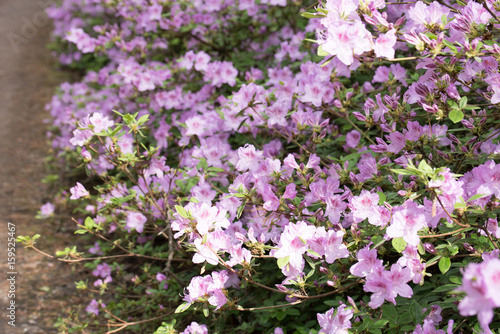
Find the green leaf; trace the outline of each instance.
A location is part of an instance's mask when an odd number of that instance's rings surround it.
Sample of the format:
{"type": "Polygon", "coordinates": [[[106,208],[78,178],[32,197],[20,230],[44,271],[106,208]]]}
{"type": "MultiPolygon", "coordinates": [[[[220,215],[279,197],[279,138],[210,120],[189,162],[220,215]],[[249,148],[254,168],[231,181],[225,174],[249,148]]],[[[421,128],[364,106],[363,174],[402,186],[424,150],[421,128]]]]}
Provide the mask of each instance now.
{"type": "Polygon", "coordinates": [[[379,196],[379,203],[377,203],[381,206],[383,206],[385,201],[386,201],[386,195],[381,191],[377,191],[377,193],[379,196]]]}
{"type": "Polygon", "coordinates": [[[417,248],[418,252],[422,255],[425,255],[425,249],[421,241],[417,246],[417,248]]]}
{"type": "Polygon", "coordinates": [[[438,265],[439,268],[442,274],[444,274],[450,269],[451,265],[451,260],[447,257],[442,257],[439,262],[438,265]]]}
{"type": "Polygon", "coordinates": [[[423,315],[422,308],[419,303],[414,300],[413,299],[410,305],[409,310],[410,315],[415,323],[420,323],[423,315]]]}
{"type": "Polygon", "coordinates": [[[459,251],[459,247],[456,245],[451,245],[447,247],[448,251],[451,253],[451,257],[452,256],[456,255],[459,251]]]}
{"type": "Polygon", "coordinates": [[[394,173],[404,175],[414,175],[418,176],[418,173],[414,172],[416,171],[405,169],[389,169],[394,173]]]}
{"type": "Polygon", "coordinates": [[[382,319],[377,321],[371,326],[372,330],[374,327],[375,329],[382,328],[388,323],[388,320],[386,319],[382,319]]]}
{"type": "Polygon", "coordinates": [[[329,53],[323,50],[321,44],[318,48],[317,53],[318,56],[324,57],[330,55],[329,53]]]}
{"type": "Polygon", "coordinates": [[[209,310],[207,306],[205,305],[203,308],[203,312],[204,316],[208,318],[209,314],[209,310]]]}
{"type": "Polygon", "coordinates": [[[83,229],[79,229],[75,231],[74,234],[83,234],[87,233],[87,230],[83,229]]]}
{"type": "Polygon", "coordinates": [[[459,101],[459,105],[460,109],[464,109],[467,105],[468,99],[467,101],[467,96],[463,96],[459,101]]]}
{"type": "Polygon", "coordinates": [[[308,249],[307,252],[308,253],[314,256],[319,258],[321,257],[318,253],[311,249],[308,249]]]}
{"type": "Polygon", "coordinates": [[[434,172],[433,168],[429,166],[427,162],[424,160],[423,160],[419,163],[418,170],[423,172],[427,174],[432,174],[434,172]]]}
{"type": "Polygon", "coordinates": [[[306,276],[304,280],[306,281],[315,273],[315,269],[311,269],[313,270],[310,270],[308,274],[306,276]]]}
{"type": "Polygon", "coordinates": [[[246,205],[246,200],[245,203],[238,208],[237,213],[237,218],[238,220],[241,216],[243,212],[246,205]]]}
{"type": "Polygon", "coordinates": [[[311,19],[312,18],[323,18],[327,16],[322,13],[317,13],[303,12],[305,13],[301,13],[301,16],[305,18],[311,19]]]}
{"type": "Polygon", "coordinates": [[[146,115],[141,116],[138,121],[138,124],[141,125],[148,121],[149,119],[149,114],[144,114],[146,115]]]}
{"type": "Polygon", "coordinates": [[[175,313],[181,313],[185,311],[190,307],[192,303],[185,302],[183,303],[176,308],[175,313]]]}
{"type": "Polygon", "coordinates": [[[456,54],[457,52],[457,48],[450,42],[446,40],[443,40],[443,44],[449,48],[452,52],[452,53],[456,54]]]}
{"type": "Polygon", "coordinates": [[[357,329],[358,332],[361,332],[365,330],[371,326],[373,322],[369,317],[364,317],[363,320],[363,322],[357,329]]]}
{"type": "Polygon", "coordinates": [[[406,240],[405,242],[403,238],[393,238],[391,242],[392,242],[392,245],[397,252],[400,253],[405,250],[407,245],[406,240]]]}
{"type": "Polygon", "coordinates": [[[87,229],[92,229],[95,224],[94,220],[90,217],[87,217],[85,220],[84,224],[87,229]]]}
{"type": "Polygon", "coordinates": [[[460,286],[456,284],[447,284],[442,286],[441,286],[437,288],[432,291],[433,293],[442,292],[458,289],[457,288],[460,286]]]}
{"type": "Polygon", "coordinates": [[[187,212],[184,208],[184,207],[177,205],[175,205],[175,208],[177,212],[180,216],[184,218],[188,218],[189,216],[187,212]]]}
{"type": "Polygon", "coordinates": [[[464,115],[462,111],[457,109],[452,109],[449,114],[449,118],[452,122],[457,123],[464,119],[464,115]]]}
{"type": "Polygon", "coordinates": [[[277,263],[279,268],[281,269],[289,263],[289,256],[283,258],[279,258],[277,261],[277,263]]]}
{"type": "Polygon", "coordinates": [[[390,323],[395,324],[399,323],[398,322],[398,312],[395,306],[391,304],[386,304],[382,306],[382,313],[383,317],[387,319],[390,323]]]}
{"type": "Polygon", "coordinates": [[[475,195],[470,198],[469,198],[467,202],[469,202],[485,197],[490,195],[484,194],[477,194],[475,195]]]}

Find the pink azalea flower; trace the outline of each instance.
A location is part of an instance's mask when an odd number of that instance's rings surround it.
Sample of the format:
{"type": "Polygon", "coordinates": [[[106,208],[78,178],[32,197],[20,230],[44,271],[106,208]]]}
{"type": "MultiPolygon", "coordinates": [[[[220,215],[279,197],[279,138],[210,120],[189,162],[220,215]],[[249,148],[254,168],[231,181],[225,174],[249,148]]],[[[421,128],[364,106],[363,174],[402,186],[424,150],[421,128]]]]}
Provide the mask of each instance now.
{"type": "Polygon", "coordinates": [[[336,55],[343,64],[348,65],[354,64],[354,55],[360,55],[363,53],[372,49],[372,37],[369,31],[367,30],[362,22],[357,21],[353,24],[342,24],[330,25],[325,37],[325,38],[317,40],[321,46],[323,50],[331,55],[336,55]]]}
{"type": "Polygon", "coordinates": [[[68,141],[74,146],[84,146],[87,141],[93,136],[93,134],[91,130],[83,130],[77,129],[73,131],[73,137],[68,141]]]}
{"type": "Polygon", "coordinates": [[[409,245],[417,246],[420,242],[417,232],[426,226],[426,219],[422,208],[412,201],[407,201],[401,206],[394,209],[391,224],[386,230],[388,237],[393,238],[402,237],[409,245]]]}
{"type": "Polygon", "coordinates": [[[239,159],[235,166],[237,170],[241,171],[245,171],[249,169],[251,171],[255,170],[258,166],[261,159],[262,159],[263,151],[257,151],[254,146],[250,144],[246,144],[245,146],[238,149],[238,157],[239,159]]]}
{"type": "Polygon", "coordinates": [[[214,207],[209,204],[205,203],[200,203],[197,207],[190,210],[191,214],[197,223],[196,228],[200,235],[204,235],[214,228],[225,228],[229,227],[230,223],[226,217],[226,210],[220,209],[218,207],[214,207]]]}
{"type": "Polygon", "coordinates": [[[358,251],[357,255],[358,263],[354,264],[350,269],[351,274],[355,276],[361,277],[365,277],[369,275],[374,272],[378,272],[383,270],[383,261],[378,259],[377,258],[377,250],[375,249],[370,250],[368,245],[364,247],[364,248],[358,251]]]}
{"type": "Polygon", "coordinates": [[[394,58],[395,52],[394,48],[397,39],[395,35],[395,29],[391,29],[390,31],[385,34],[380,35],[375,42],[374,49],[375,53],[377,57],[384,57],[390,59],[394,58]]]}
{"type": "Polygon", "coordinates": [[[497,258],[493,258],[484,261],[478,264],[474,263],[468,265],[464,272],[462,286],[459,288],[468,295],[462,300],[458,306],[461,316],[468,316],[477,315],[482,329],[487,333],[492,333],[488,327],[493,318],[494,314],[493,308],[500,307],[500,294],[497,292],[500,291],[500,260],[497,258]]]}
{"type": "Polygon", "coordinates": [[[108,117],[104,116],[100,113],[94,113],[89,119],[90,124],[94,125],[93,126],[93,132],[97,134],[105,131],[110,127],[114,125],[113,121],[108,119],[108,117]]]}
{"type": "Polygon", "coordinates": [[[128,212],[127,215],[127,221],[125,227],[130,233],[131,229],[135,229],[138,233],[142,233],[144,228],[144,224],[146,223],[147,219],[142,213],[138,212],[128,212]]]}
{"type": "Polygon", "coordinates": [[[317,319],[321,329],[318,334],[341,334],[348,333],[348,331],[351,327],[351,320],[354,314],[352,308],[346,308],[346,304],[342,304],[337,308],[336,313],[334,308],[332,308],[323,314],[317,314],[317,319]]]}
{"type": "Polygon", "coordinates": [[[225,250],[229,249],[230,239],[223,231],[219,230],[217,231],[208,233],[205,242],[202,238],[198,238],[194,240],[194,244],[197,250],[193,257],[192,261],[195,263],[200,263],[207,262],[214,265],[218,264],[219,260],[216,253],[220,250],[225,250]]]}
{"type": "MultiPolygon", "coordinates": [[[[99,315],[99,306],[100,306],[98,302],[94,299],[93,299],[85,309],[86,312],[96,314],[94,315],[99,315]]],[[[102,307],[105,307],[104,304],[101,304],[102,307]]]]}
{"type": "Polygon", "coordinates": [[[208,329],[206,325],[202,324],[201,325],[196,322],[193,322],[188,326],[186,328],[181,334],[208,334],[208,329]]]}
{"type": "Polygon", "coordinates": [[[42,217],[48,217],[52,215],[54,213],[55,207],[52,203],[49,202],[41,206],[40,211],[41,218],[42,217]]]}
{"type": "Polygon", "coordinates": [[[90,194],[81,183],[77,182],[75,187],[70,188],[71,195],[70,199],[74,200],[84,197],[90,196],[90,194]]]}
{"type": "Polygon", "coordinates": [[[281,235],[278,250],[272,255],[276,258],[284,258],[288,256],[290,266],[297,268],[301,268],[303,263],[302,255],[309,247],[306,241],[311,240],[316,230],[316,227],[309,225],[303,221],[298,221],[300,222],[288,224],[281,235]]]}
{"type": "Polygon", "coordinates": [[[379,216],[377,208],[379,200],[379,195],[376,193],[371,193],[367,190],[363,190],[359,196],[353,196],[350,200],[352,208],[353,216],[353,220],[355,223],[359,223],[368,218],[369,223],[373,225],[378,225],[379,221],[378,216],[379,216]]]}

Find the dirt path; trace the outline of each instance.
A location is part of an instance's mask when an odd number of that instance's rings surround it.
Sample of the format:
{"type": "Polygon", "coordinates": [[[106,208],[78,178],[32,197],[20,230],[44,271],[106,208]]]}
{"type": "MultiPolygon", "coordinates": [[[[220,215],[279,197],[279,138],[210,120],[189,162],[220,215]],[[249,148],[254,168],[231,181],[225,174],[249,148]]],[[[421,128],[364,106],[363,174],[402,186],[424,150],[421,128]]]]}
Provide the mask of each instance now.
{"type": "Polygon", "coordinates": [[[40,206],[49,200],[48,189],[40,180],[46,175],[44,159],[49,149],[45,135],[46,130],[42,120],[48,116],[43,107],[50,99],[56,86],[67,79],[66,75],[53,70],[53,60],[45,47],[51,28],[42,8],[49,0],[0,0],[0,304],[1,308],[0,325],[0,333],[11,334],[23,333],[38,334],[57,333],[53,325],[58,316],[63,316],[65,306],[79,302],[74,293],[73,282],[76,278],[70,276],[70,266],[49,260],[34,252],[26,250],[18,243],[16,249],[15,267],[9,268],[7,257],[7,223],[15,224],[16,235],[33,235],[37,232],[45,236],[39,244],[51,253],[66,246],[67,235],[55,233],[54,223],[39,221],[34,218],[40,206]],[[8,325],[8,311],[6,307],[15,299],[15,327],[8,325]],[[9,298],[9,282],[7,278],[15,275],[15,298],[9,298]],[[7,274],[12,271],[18,274],[7,274]]]}

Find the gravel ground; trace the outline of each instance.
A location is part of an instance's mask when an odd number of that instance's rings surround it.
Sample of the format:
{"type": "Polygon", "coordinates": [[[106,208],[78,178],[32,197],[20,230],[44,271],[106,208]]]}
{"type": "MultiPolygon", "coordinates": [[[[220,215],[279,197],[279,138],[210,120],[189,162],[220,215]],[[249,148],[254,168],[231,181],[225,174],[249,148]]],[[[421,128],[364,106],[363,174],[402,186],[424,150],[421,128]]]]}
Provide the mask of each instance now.
{"type": "MultiPolygon", "coordinates": [[[[37,244],[48,253],[52,253],[67,246],[68,232],[56,232],[59,218],[48,221],[41,221],[34,218],[41,205],[50,199],[50,189],[40,181],[47,175],[44,160],[50,148],[45,135],[46,130],[43,121],[49,114],[43,109],[59,83],[68,80],[68,75],[54,70],[54,62],[45,46],[49,40],[51,25],[42,9],[51,0],[0,0],[0,279],[0,333],[5,334],[27,333],[34,334],[44,334],[57,333],[53,326],[58,317],[64,316],[68,305],[80,303],[78,295],[75,291],[73,281],[81,279],[71,275],[71,266],[47,258],[31,250],[25,250],[22,245],[17,244],[14,270],[9,268],[7,257],[8,223],[15,224],[16,235],[26,235],[43,234],[43,239],[37,244]],[[6,307],[11,300],[15,300],[15,327],[9,326],[6,307]],[[15,272],[15,298],[9,298],[9,280],[11,270],[15,272]]],[[[63,228],[73,225],[66,218],[63,223],[63,228]]]]}

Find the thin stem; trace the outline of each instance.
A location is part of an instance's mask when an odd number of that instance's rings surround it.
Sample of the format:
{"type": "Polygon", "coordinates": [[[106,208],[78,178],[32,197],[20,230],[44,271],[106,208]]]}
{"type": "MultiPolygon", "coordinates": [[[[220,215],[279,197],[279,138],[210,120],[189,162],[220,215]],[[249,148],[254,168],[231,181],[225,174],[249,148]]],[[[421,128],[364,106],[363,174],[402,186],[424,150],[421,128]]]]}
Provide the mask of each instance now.
{"type": "Polygon", "coordinates": [[[425,238],[429,238],[440,237],[455,234],[460,232],[468,228],[469,227],[463,227],[459,229],[457,229],[457,230],[445,233],[438,234],[432,235],[418,236],[422,239],[425,238]]]}

